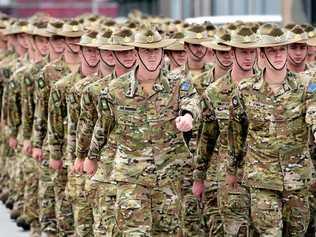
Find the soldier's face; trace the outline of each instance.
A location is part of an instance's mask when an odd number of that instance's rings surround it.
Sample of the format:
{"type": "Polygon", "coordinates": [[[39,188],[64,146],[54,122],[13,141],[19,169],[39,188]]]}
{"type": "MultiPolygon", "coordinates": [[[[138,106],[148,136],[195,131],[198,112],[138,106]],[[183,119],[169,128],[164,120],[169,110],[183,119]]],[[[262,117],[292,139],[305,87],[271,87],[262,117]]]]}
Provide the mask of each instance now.
{"type": "Polygon", "coordinates": [[[97,48],[91,47],[82,47],[82,54],[89,65],[97,65],[99,61],[99,52],[97,48]]]}
{"type": "Polygon", "coordinates": [[[141,60],[144,65],[145,63],[145,67],[150,70],[157,70],[159,65],[160,63],[161,65],[163,55],[163,51],[161,48],[157,49],[149,49],[139,48],[138,54],[139,60],[141,60]]]}
{"type": "Polygon", "coordinates": [[[35,44],[37,48],[40,52],[41,55],[47,55],[49,51],[48,40],[48,38],[47,37],[37,36],[35,38],[35,44]]]}
{"type": "Polygon", "coordinates": [[[113,67],[115,63],[113,55],[111,51],[107,50],[100,50],[100,56],[102,60],[103,62],[104,60],[104,63],[112,67],[113,67]]]}
{"type": "Polygon", "coordinates": [[[308,46],[308,50],[307,61],[309,62],[313,62],[315,61],[316,53],[316,47],[312,46],[308,46]]]}
{"type": "Polygon", "coordinates": [[[280,70],[283,68],[287,60],[288,53],[287,50],[287,46],[278,46],[276,47],[269,47],[262,49],[264,50],[264,54],[261,56],[267,58],[265,59],[270,61],[264,64],[268,65],[271,63],[275,69],[280,70]]]}
{"type": "Polygon", "coordinates": [[[49,39],[49,41],[51,46],[56,53],[63,53],[65,48],[65,41],[64,37],[54,36],[49,39]]]}
{"type": "Polygon", "coordinates": [[[17,40],[21,47],[22,46],[23,48],[27,48],[29,47],[28,36],[26,33],[21,33],[17,35],[17,40]]]}
{"type": "Polygon", "coordinates": [[[216,50],[215,52],[214,50],[215,60],[216,64],[218,64],[224,67],[228,68],[232,65],[233,59],[232,61],[232,56],[230,51],[222,51],[216,50]]]}
{"type": "Polygon", "coordinates": [[[295,43],[288,45],[288,59],[294,64],[299,64],[304,63],[305,60],[307,56],[308,51],[308,47],[307,44],[303,43],[295,43]]]}
{"type": "Polygon", "coordinates": [[[80,42],[80,38],[78,37],[66,37],[65,39],[65,43],[67,47],[65,49],[66,51],[74,53],[79,53],[80,49],[80,46],[76,44],[80,42]]]}
{"type": "Polygon", "coordinates": [[[197,44],[185,44],[185,46],[184,46],[188,56],[188,58],[194,61],[200,61],[204,58],[205,54],[206,56],[207,48],[201,45],[197,44]]]}
{"type": "Polygon", "coordinates": [[[187,59],[186,51],[182,50],[180,51],[171,51],[171,58],[169,59],[176,61],[176,65],[177,64],[180,66],[184,65],[186,63],[187,59]]]}
{"type": "Polygon", "coordinates": [[[256,61],[257,54],[257,50],[254,48],[247,49],[235,48],[233,51],[234,58],[233,56],[233,58],[235,63],[238,63],[241,68],[246,71],[248,71],[252,70],[254,65],[256,61]]]}
{"type": "Polygon", "coordinates": [[[136,58],[135,50],[127,50],[125,51],[119,51],[113,52],[113,53],[115,64],[124,64],[122,65],[128,68],[132,67],[135,64],[136,58]]]}

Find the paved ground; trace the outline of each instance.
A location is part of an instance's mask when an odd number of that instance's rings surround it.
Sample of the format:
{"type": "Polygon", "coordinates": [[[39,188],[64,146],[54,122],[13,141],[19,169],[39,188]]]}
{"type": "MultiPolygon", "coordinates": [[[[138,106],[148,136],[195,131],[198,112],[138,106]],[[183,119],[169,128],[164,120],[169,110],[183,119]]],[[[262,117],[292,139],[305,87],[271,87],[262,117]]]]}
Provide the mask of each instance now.
{"type": "Polygon", "coordinates": [[[17,227],[15,223],[15,222],[10,219],[10,214],[9,210],[5,208],[5,207],[1,202],[0,207],[0,237],[27,237],[29,236],[29,232],[24,232],[22,229],[17,227]]]}

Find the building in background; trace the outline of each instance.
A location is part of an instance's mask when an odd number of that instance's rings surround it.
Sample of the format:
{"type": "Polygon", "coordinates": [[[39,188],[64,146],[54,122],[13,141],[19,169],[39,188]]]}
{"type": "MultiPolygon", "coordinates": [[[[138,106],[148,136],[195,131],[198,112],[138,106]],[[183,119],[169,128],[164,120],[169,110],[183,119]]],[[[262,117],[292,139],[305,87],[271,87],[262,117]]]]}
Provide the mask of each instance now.
{"type": "Polygon", "coordinates": [[[94,12],[114,17],[121,16],[127,16],[128,12],[133,9],[138,9],[147,14],[167,16],[176,19],[181,19],[204,16],[235,15],[280,15],[285,23],[292,22],[307,22],[316,23],[316,14],[311,14],[316,11],[316,1],[312,0],[47,0],[43,1],[37,0],[0,0],[0,8],[4,11],[12,15],[22,17],[31,15],[37,11],[44,11],[56,17],[71,17],[86,12],[94,12]]]}

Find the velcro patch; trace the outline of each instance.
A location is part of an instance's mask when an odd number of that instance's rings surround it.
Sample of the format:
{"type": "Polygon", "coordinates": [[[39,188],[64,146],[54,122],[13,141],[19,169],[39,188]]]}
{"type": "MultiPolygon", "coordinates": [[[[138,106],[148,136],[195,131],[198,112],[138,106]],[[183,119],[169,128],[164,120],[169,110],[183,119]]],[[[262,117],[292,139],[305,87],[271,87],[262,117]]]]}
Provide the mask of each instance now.
{"type": "Polygon", "coordinates": [[[316,90],[316,83],[310,83],[307,90],[309,93],[314,93],[316,90]]]}
{"type": "Polygon", "coordinates": [[[190,89],[191,85],[188,81],[186,81],[182,83],[181,86],[181,90],[184,91],[188,91],[190,89]]]}

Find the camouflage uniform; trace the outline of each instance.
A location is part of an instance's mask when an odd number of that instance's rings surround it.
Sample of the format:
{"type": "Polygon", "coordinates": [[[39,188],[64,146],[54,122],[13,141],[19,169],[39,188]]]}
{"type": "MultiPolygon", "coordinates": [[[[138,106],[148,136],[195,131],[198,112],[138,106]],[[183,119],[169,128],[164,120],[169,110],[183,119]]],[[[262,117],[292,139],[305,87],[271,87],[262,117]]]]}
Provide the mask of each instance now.
{"type": "Polygon", "coordinates": [[[275,95],[261,76],[256,76],[240,83],[238,89],[232,99],[231,126],[231,131],[229,143],[230,154],[227,171],[231,175],[236,175],[236,169],[244,161],[244,182],[250,188],[251,204],[251,214],[252,222],[261,236],[282,236],[283,220],[286,224],[289,236],[302,236],[307,228],[309,220],[309,187],[312,177],[312,167],[308,146],[308,125],[314,127],[315,107],[315,83],[296,77],[293,73],[288,73],[283,85],[275,95]],[[245,140],[249,144],[245,147],[245,140]],[[244,125],[248,120],[248,126],[244,125]],[[246,149],[247,153],[243,160],[246,149]]]}
{"type": "Polygon", "coordinates": [[[182,133],[178,132],[174,126],[174,120],[181,111],[190,111],[195,119],[198,115],[197,96],[191,84],[180,77],[169,79],[161,75],[157,80],[151,95],[145,95],[135,76],[135,69],[111,82],[108,88],[102,91],[99,103],[100,116],[96,124],[92,139],[89,155],[90,160],[100,156],[101,151],[113,129],[118,147],[117,147],[113,165],[112,179],[117,181],[116,217],[118,226],[124,236],[175,236],[180,230],[180,199],[179,194],[180,190],[181,170],[183,166],[183,158],[189,156],[182,137],[182,133]]]}
{"type": "Polygon", "coordinates": [[[38,185],[39,217],[42,232],[55,233],[57,232],[55,209],[54,183],[52,178],[53,172],[48,166],[49,156],[47,127],[48,111],[48,103],[50,91],[55,82],[64,75],[71,73],[64,61],[61,59],[46,65],[38,76],[35,81],[35,89],[34,94],[36,100],[34,116],[35,117],[33,126],[32,143],[34,148],[42,149],[44,158],[39,165],[39,181],[38,185]]]}
{"type": "Polygon", "coordinates": [[[77,71],[72,73],[57,81],[52,87],[50,94],[48,108],[48,135],[49,153],[50,159],[59,160],[64,160],[64,168],[55,174],[54,179],[54,185],[57,225],[59,236],[70,234],[74,232],[73,226],[74,222],[73,217],[72,205],[68,193],[66,196],[66,187],[68,180],[68,171],[70,163],[66,158],[65,154],[67,134],[67,107],[66,98],[70,92],[70,88],[78,81],[82,78],[81,74],[77,71]]]}
{"type": "MultiPolygon", "coordinates": [[[[75,231],[76,235],[81,236],[93,236],[93,214],[92,210],[93,200],[89,200],[89,192],[94,190],[89,190],[92,184],[90,179],[87,175],[83,174],[70,174],[71,178],[68,184],[69,189],[74,190],[74,193],[70,192],[69,193],[73,202],[74,217],[75,225],[75,231]]],[[[80,114],[80,108],[81,96],[84,89],[86,87],[90,84],[96,81],[98,77],[97,74],[95,74],[86,77],[74,84],[69,93],[67,99],[68,128],[67,145],[67,154],[73,163],[76,157],[75,158],[76,150],[76,138],[77,130],[80,130],[82,128],[77,126],[80,114]]],[[[83,97],[84,101],[87,97],[83,97]]]]}
{"type": "MultiPolygon", "coordinates": [[[[247,233],[249,225],[249,198],[248,191],[243,187],[239,185],[236,190],[231,190],[224,184],[226,169],[226,164],[229,158],[228,147],[228,140],[229,108],[236,86],[232,80],[231,75],[231,70],[222,77],[218,79],[206,89],[202,100],[203,108],[202,116],[203,122],[203,130],[201,136],[200,145],[197,160],[196,170],[194,172],[194,180],[206,180],[205,205],[208,209],[206,215],[209,222],[210,233],[216,236],[216,228],[220,227],[222,220],[224,224],[225,236],[236,236],[242,227],[245,228],[244,233],[247,233]],[[209,165],[216,163],[216,183],[221,187],[213,187],[212,182],[213,173],[209,174],[209,165]],[[219,207],[222,217],[218,220],[218,207],[219,207]],[[209,148],[207,144],[213,144],[209,148]],[[215,192],[215,196],[209,193],[215,192]],[[212,156],[213,149],[216,150],[212,156]],[[215,190],[219,189],[219,193],[215,190]],[[209,198],[213,196],[215,199],[209,198]]],[[[241,179],[242,173],[240,169],[239,179],[241,179]]],[[[224,235],[222,231],[219,236],[224,235]]]]}
{"type": "MultiPolygon", "coordinates": [[[[109,182],[110,176],[109,171],[112,167],[111,161],[114,159],[111,156],[114,152],[107,149],[101,157],[99,169],[92,179],[95,186],[95,192],[91,192],[90,199],[94,199],[93,207],[94,225],[94,234],[96,237],[109,235],[110,236],[118,236],[114,214],[114,209],[116,197],[116,186],[109,182]]],[[[97,106],[99,95],[102,89],[106,87],[115,77],[114,72],[113,73],[87,86],[83,91],[81,99],[81,110],[78,122],[78,127],[76,143],[76,156],[80,159],[84,159],[88,156],[88,152],[94,127],[98,117],[97,106]]],[[[109,139],[109,144],[115,143],[111,138],[111,142],[109,139]]]]}

